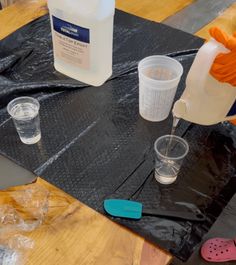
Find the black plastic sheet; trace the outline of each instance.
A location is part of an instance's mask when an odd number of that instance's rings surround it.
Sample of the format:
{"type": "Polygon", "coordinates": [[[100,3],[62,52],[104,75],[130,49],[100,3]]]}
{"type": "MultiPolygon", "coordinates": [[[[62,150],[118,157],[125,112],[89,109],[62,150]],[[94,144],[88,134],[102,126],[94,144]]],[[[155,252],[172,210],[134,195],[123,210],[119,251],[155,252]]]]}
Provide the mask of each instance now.
{"type": "Polygon", "coordinates": [[[113,76],[101,87],[91,87],[69,78],[55,71],[53,67],[53,58],[49,18],[45,16],[19,30],[0,42],[0,151],[91,207],[103,213],[103,200],[109,198],[135,199],[149,207],[162,207],[163,209],[190,210],[197,207],[207,215],[207,222],[201,223],[154,217],[144,217],[139,221],[113,219],[118,222],[168,250],[181,260],[186,261],[213,223],[235,191],[236,187],[228,184],[235,175],[236,150],[231,126],[227,124],[208,127],[195,126],[183,121],[176,133],[185,137],[190,145],[190,152],[183,166],[177,182],[169,186],[161,186],[153,179],[153,144],[156,138],[170,132],[172,117],[160,123],[153,123],[143,120],[138,114],[138,87],[137,64],[140,59],[153,54],[166,54],[179,60],[184,65],[184,74],[177,92],[176,99],[182,93],[186,76],[197,50],[203,43],[202,39],[164,25],[148,21],[116,10],[114,36],[114,59],[113,76]],[[6,111],[6,106],[10,99],[23,95],[31,95],[39,99],[41,106],[40,112],[42,133],[42,139],[37,145],[29,146],[20,143],[13,124],[6,111]]]}

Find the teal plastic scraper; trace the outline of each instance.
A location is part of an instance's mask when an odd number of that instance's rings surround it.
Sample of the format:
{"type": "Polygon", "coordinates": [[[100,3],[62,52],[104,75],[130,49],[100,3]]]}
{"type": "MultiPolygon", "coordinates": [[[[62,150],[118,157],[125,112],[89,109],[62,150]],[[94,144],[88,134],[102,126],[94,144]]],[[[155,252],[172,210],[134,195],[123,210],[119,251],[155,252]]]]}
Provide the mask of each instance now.
{"type": "Polygon", "coordinates": [[[165,217],[177,218],[179,219],[195,221],[205,221],[205,217],[201,212],[200,210],[196,210],[195,212],[183,211],[161,210],[163,209],[144,209],[142,203],[134,201],[129,200],[113,199],[108,199],[104,201],[104,208],[106,212],[112,216],[117,217],[127,218],[134,219],[139,219],[144,215],[152,216],[165,217]]]}

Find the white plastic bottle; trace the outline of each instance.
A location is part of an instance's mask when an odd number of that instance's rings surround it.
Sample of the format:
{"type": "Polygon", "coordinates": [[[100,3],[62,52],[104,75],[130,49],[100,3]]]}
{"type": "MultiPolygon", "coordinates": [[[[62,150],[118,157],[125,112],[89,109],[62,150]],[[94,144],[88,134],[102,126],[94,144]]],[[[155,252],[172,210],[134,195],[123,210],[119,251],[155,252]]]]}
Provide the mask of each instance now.
{"type": "Polygon", "coordinates": [[[236,101],[236,88],[230,84],[221,82],[214,78],[210,73],[210,69],[217,55],[221,53],[228,53],[229,51],[220,43],[213,39],[203,45],[199,50],[189,71],[186,81],[186,87],[180,99],[175,102],[173,109],[173,115],[178,118],[181,118],[194,123],[202,125],[212,125],[223,121],[236,119],[235,109],[233,108],[236,101]]]}
{"type": "Polygon", "coordinates": [[[100,86],[112,75],[112,55],[113,33],[113,25],[115,6],[115,0],[48,0],[48,4],[50,16],[52,33],[54,58],[54,67],[60,72],[75,79],[94,86],[100,86]]]}

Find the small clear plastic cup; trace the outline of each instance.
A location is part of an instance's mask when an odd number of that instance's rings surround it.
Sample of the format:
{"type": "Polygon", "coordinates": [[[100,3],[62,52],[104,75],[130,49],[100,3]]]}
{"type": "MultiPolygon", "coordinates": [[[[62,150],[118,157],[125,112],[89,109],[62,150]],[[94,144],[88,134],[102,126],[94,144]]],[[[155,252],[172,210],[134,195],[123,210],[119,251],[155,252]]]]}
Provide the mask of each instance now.
{"type": "Polygon", "coordinates": [[[183,73],[183,68],[181,64],[176,60],[167,56],[156,55],[154,56],[147,57],[140,61],[138,66],[139,82],[139,110],[140,114],[144,119],[155,122],[163,120],[167,118],[170,112],[179,82],[181,77],[183,73]]]}
{"type": "Polygon", "coordinates": [[[186,140],[180,137],[173,135],[164,135],[156,140],[154,144],[155,158],[155,178],[159,183],[164,184],[170,184],[176,181],[177,177],[183,161],[189,151],[189,146],[186,140]]]}
{"type": "Polygon", "coordinates": [[[7,107],[8,112],[11,116],[15,125],[17,131],[21,141],[26,144],[34,144],[38,142],[41,138],[40,122],[39,117],[39,110],[40,106],[39,101],[31,97],[19,97],[9,102],[9,103],[7,107]]]}

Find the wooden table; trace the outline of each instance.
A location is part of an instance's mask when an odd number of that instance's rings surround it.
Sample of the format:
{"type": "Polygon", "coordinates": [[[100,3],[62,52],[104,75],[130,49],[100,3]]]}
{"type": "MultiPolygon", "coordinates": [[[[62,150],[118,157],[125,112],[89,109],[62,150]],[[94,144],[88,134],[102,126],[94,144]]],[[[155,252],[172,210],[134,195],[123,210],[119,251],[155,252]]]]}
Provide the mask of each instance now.
{"type": "MultiPolygon", "coordinates": [[[[34,249],[30,251],[27,264],[37,265],[38,264],[51,265],[55,264],[82,265],[94,264],[99,265],[126,265],[162,265],[169,264],[172,258],[171,255],[157,247],[146,241],[141,237],[114,223],[105,217],[86,206],[62,191],[43,180],[39,178],[36,184],[31,185],[40,185],[50,191],[48,214],[43,225],[27,235],[36,241],[34,249]]],[[[0,39],[2,39],[22,26],[48,12],[45,0],[22,0],[0,12],[0,39]]],[[[177,1],[173,0],[160,1],[146,0],[117,0],[117,7],[125,11],[156,21],[161,21],[195,1],[191,0],[181,0],[177,1]]],[[[229,33],[235,30],[235,26],[229,18],[233,18],[236,5],[233,5],[208,25],[195,34],[204,38],[209,38],[207,30],[210,26],[219,25],[229,33]]],[[[12,190],[30,188],[29,184],[28,186],[15,188],[4,192],[0,192],[0,203],[5,203],[10,201],[14,205],[10,195],[12,190]]]]}
{"type": "Polygon", "coordinates": [[[66,265],[103,265],[107,264],[112,265],[167,265],[171,260],[171,255],[157,247],[146,241],[141,237],[133,233],[113,222],[104,216],[83,204],[62,191],[43,180],[39,178],[37,183],[9,189],[5,191],[0,192],[0,205],[6,204],[11,205],[24,215],[25,219],[32,219],[32,209],[23,211],[17,199],[13,199],[13,193],[29,189],[42,187],[50,192],[48,212],[43,223],[34,231],[22,234],[33,239],[35,243],[34,249],[29,252],[28,261],[27,265],[66,265]]]}
{"type": "MultiPolygon", "coordinates": [[[[1,39],[13,32],[18,28],[43,15],[48,12],[46,5],[46,0],[20,0],[15,4],[10,6],[1,11],[0,12],[0,39],[1,39]]],[[[144,18],[159,22],[169,17],[177,12],[181,10],[185,7],[196,1],[192,0],[167,0],[163,1],[143,0],[116,0],[116,4],[117,8],[122,10],[144,18]]],[[[212,26],[219,26],[231,35],[236,29],[236,3],[230,7],[220,14],[217,18],[197,32],[196,35],[205,39],[209,39],[208,29],[212,26]]]]}

